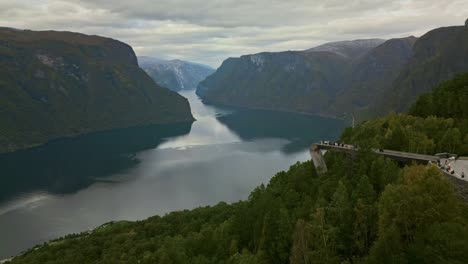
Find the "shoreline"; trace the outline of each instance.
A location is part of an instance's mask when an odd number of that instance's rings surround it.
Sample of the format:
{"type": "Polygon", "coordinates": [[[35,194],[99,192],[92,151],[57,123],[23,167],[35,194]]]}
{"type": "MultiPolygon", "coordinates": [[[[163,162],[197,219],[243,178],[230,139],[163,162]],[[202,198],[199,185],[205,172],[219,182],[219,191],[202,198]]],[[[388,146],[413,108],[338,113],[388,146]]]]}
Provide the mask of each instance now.
{"type": "Polygon", "coordinates": [[[197,95],[202,102],[207,105],[211,105],[214,106],[231,108],[238,109],[259,110],[265,111],[278,112],[297,114],[309,116],[313,116],[317,117],[328,118],[337,120],[346,121],[344,118],[340,118],[336,116],[330,114],[326,114],[314,113],[297,111],[284,109],[277,109],[265,107],[260,107],[248,106],[240,105],[225,103],[214,102],[206,99],[204,99],[197,94],[197,95]]]}
{"type": "Polygon", "coordinates": [[[31,144],[22,146],[11,150],[4,151],[0,151],[0,156],[5,155],[11,154],[17,152],[24,151],[32,149],[41,147],[53,142],[62,140],[71,139],[86,135],[97,133],[110,131],[115,130],[121,130],[135,128],[141,128],[159,125],[166,125],[179,124],[188,123],[193,124],[196,120],[194,117],[193,120],[183,120],[172,122],[151,123],[131,126],[118,127],[112,128],[108,128],[92,130],[84,130],[80,132],[67,134],[61,136],[53,137],[49,139],[44,142],[31,144]]]}

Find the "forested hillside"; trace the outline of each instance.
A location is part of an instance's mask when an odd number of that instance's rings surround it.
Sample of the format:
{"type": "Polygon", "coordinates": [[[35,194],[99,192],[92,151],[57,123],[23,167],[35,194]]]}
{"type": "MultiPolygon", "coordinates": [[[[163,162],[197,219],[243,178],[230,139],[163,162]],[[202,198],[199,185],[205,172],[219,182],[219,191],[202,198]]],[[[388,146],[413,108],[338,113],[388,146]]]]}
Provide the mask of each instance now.
{"type": "Polygon", "coordinates": [[[289,171],[278,173],[267,186],[261,186],[252,192],[248,200],[229,205],[224,203],[211,207],[172,213],[163,217],[156,216],[140,222],[119,222],[105,225],[88,234],[74,235],[45,244],[16,258],[12,263],[200,263],[344,263],[418,263],[463,263],[468,257],[468,219],[467,208],[455,195],[450,184],[444,179],[438,169],[419,166],[400,168],[394,162],[366,153],[362,153],[353,160],[340,155],[329,155],[327,159],[330,169],[326,175],[318,176],[309,162],[292,166],[289,171]]]}
{"type": "MultiPolygon", "coordinates": [[[[468,258],[468,207],[454,192],[453,187],[437,167],[397,163],[374,154],[368,150],[367,146],[383,146],[390,149],[430,153],[437,151],[464,152],[467,142],[466,115],[457,111],[449,113],[437,110],[421,113],[417,106],[423,104],[440,104],[437,94],[444,94],[446,98],[455,98],[457,93],[466,89],[466,76],[461,76],[442,85],[431,94],[423,96],[412,109],[414,116],[402,114],[365,122],[353,129],[348,129],[342,136],[343,141],[361,145],[360,152],[353,157],[338,153],[328,153],[325,157],[330,171],[318,176],[310,162],[294,164],[287,172],[280,172],[265,186],[260,186],[253,191],[247,200],[231,204],[221,203],[215,206],[171,213],[163,217],[155,216],[143,221],[109,223],[89,233],[73,235],[47,243],[14,259],[14,263],[294,263],[465,263],[468,258]]],[[[454,100],[449,103],[455,110],[465,102],[454,100]]]]}
{"type": "Polygon", "coordinates": [[[0,152],[7,152],[38,145],[59,137],[71,136],[92,131],[169,122],[192,122],[193,120],[187,100],[181,96],[157,85],[153,81],[138,65],[134,51],[129,45],[112,39],[69,32],[18,30],[0,27],[0,152]]]}
{"type": "Polygon", "coordinates": [[[385,117],[375,120],[365,122],[356,129],[352,131],[349,129],[344,132],[342,137],[345,142],[352,142],[359,145],[365,145],[371,147],[380,147],[392,149],[427,154],[433,154],[443,152],[455,153],[459,155],[468,155],[468,73],[457,75],[454,79],[442,83],[435,88],[430,93],[420,96],[410,109],[409,114],[391,114],[385,117]]]}
{"type": "Polygon", "coordinates": [[[316,113],[322,113],[332,103],[336,93],[336,89],[343,84],[347,58],[329,51],[306,52],[287,51],[287,52],[263,53],[242,56],[238,58],[230,58],[224,61],[214,74],[210,75],[197,86],[197,93],[205,102],[210,103],[277,110],[316,113]]]}
{"type": "Polygon", "coordinates": [[[411,108],[409,112],[410,114],[424,117],[430,116],[434,116],[452,118],[459,120],[463,119],[467,119],[468,115],[468,73],[458,75],[452,80],[444,82],[439,85],[430,93],[420,96],[419,98],[411,108]]]}

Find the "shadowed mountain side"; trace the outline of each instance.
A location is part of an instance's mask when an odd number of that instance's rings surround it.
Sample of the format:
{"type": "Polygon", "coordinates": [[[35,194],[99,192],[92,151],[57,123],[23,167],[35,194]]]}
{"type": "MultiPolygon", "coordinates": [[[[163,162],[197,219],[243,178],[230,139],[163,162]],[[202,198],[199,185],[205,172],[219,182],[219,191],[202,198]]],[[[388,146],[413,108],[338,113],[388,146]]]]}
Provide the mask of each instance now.
{"type": "Polygon", "coordinates": [[[468,25],[464,26],[455,26],[439,28],[428,32],[417,40],[413,48],[413,55],[393,83],[392,88],[387,91],[381,99],[376,101],[375,109],[379,109],[381,113],[385,113],[391,110],[402,111],[407,110],[410,105],[414,102],[419,95],[430,91],[440,83],[453,78],[456,74],[468,72],[468,25]]]}
{"type": "Polygon", "coordinates": [[[334,104],[330,108],[330,112],[337,116],[344,112],[352,111],[362,119],[372,114],[366,113],[368,106],[374,103],[376,97],[380,96],[387,90],[391,88],[392,82],[398,75],[400,71],[412,56],[412,47],[418,38],[412,36],[411,37],[392,39],[386,41],[382,44],[363,55],[352,62],[351,69],[345,78],[349,81],[342,90],[336,97],[334,104]]]}
{"type": "Polygon", "coordinates": [[[338,120],[308,115],[300,115],[296,113],[278,112],[263,110],[252,110],[239,110],[232,114],[217,117],[218,121],[227,126],[233,132],[244,140],[249,140],[273,138],[284,139],[290,141],[280,151],[290,154],[302,151],[308,148],[311,144],[320,140],[337,138],[344,125],[342,121],[338,120]]]}
{"type": "Polygon", "coordinates": [[[40,190],[56,194],[72,193],[84,188],[99,180],[95,177],[105,177],[129,169],[140,162],[135,157],[135,153],[143,150],[155,148],[163,142],[165,138],[184,135],[190,132],[192,123],[176,123],[165,125],[155,125],[143,127],[137,127],[92,133],[71,138],[57,140],[40,147],[0,155],[0,165],[3,177],[0,177],[0,202],[7,200],[14,194],[40,190]]]}
{"type": "Polygon", "coordinates": [[[180,95],[159,86],[138,66],[134,51],[129,45],[113,39],[70,32],[18,30],[0,28],[0,152],[9,152],[39,145],[57,138],[110,129],[174,122],[187,122],[193,120],[188,101],[180,95]]]}
{"type": "Polygon", "coordinates": [[[344,73],[347,66],[345,57],[328,51],[318,52],[300,52],[289,51],[273,53],[262,53],[226,59],[215,73],[209,76],[197,86],[197,94],[202,98],[204,102],[237,106],[312,113],[320,114],[329,106],[336,93],[337,88],[342,86],[344,79],[344,73]]]}

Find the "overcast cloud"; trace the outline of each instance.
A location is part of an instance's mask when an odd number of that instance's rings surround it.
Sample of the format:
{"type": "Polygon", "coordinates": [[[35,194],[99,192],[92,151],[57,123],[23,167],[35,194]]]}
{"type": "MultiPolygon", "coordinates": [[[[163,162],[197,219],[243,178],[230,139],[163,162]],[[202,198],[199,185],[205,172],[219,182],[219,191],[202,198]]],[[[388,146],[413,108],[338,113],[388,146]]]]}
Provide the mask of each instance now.
{"type": "Polygon", "coordinates": [[[121,40],[131,45],[137,54],[169,59],[176,58],[203,63],[216,67],[226,58],[264,51],[298,50],[305,49],[330,41],[347,40],[362,38],[382,38],[403,37],[411,35],[420,36],[429,30],[437,27],[463,24],[468,16],[468,0],[324,0],[320,1],[254,0],[129,0],[125,1],[105,0],[0,0],[0,26],[39,30],[65,30],[105,36],[121,40]]]}

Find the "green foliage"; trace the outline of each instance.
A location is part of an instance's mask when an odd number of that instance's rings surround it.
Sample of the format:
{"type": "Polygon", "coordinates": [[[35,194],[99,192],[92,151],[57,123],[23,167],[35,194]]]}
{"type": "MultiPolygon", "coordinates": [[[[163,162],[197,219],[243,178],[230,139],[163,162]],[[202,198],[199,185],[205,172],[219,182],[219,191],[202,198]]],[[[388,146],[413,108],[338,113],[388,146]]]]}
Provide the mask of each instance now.
{"type": "Polygon", "coordinates": [[[458,119],[467,118],[468,116],[468,73],[458,75],[452,80],[444,82],[432,90],[430,93],[420,96],[410,109],[409,113],[412,115],[424,117],[433,116],[458,119]]]}
{"type": "Polygon", "coordinates": [[[427,154],[433,154],[443,152],[455,153],[459,155],[468,155],[468,109],[467,105],[468,99],[468,74],[462,74],[449,81],[443,83],[437,87],[430,93],[421,96],[411,108],[409,114],[391,114],[382,118],[365,122],[354,129],[347,129],[342,136],[342,141],[354,143],[361,146],[392,149],[427,154]]]}
{"type": "Polygon", "coordinates": [[[345,131],[342,136],[342,140],[346,142],[350,142],[360,146],[391,149],[426,154],[433,154],[443,152],[455,153],[461,155],[468,155],[468,142],[466,136],[468,133],[468,126],[465,125],[467,119],[461,120],[455,120],[451,118],[436,117],[432,116],[426,117],[420,117],[403,114],[390,114],[388,116],[375,120],[365,122],[351,131],[352,130],[345,131]]]}
{"type": "Polygon", "coordinates": [[[330,171],[324,175],[317,175],[310,162],[294,164],[287,172],[281,172],[272,178],[268,186],[260,186],[253,191],[247,200],[231,204],[221,203],[215,206],[170,213],[162,217],[155,216],[143,221],[108,223],[91,232],[68,236],[48,243],[15,258],[12,263],[368,263],[380,263],[385,260],[389,263],[462,263],[468,251],[468,224],[467,209],[454,194],[451,186],[437,169],[418,166],[413,166],[402,169],[393,162],[368,152],[362,152],[353,158],[332,152],[326,156],[330,171]]]}
{"type": "Polygon", "coordinates": [[[378,238],[373,246],[369,257],[370,263],[461,263],[466,255],[466,245],[461,245],[467,238],[463,239],[463,235],[467,233],[466,219],[459,218],[462,213],[462,208],[451,190],[451,186],[441,178],[439,170],[434,167],[413,166],[404,170],[399,183],[389,185],[382,194],[378,204],[379,212],[379,218],[378,223],[379,227],[378,238]],[[432,244],[426,246],[424,241],[438,240],[437,248],[432,244]],[[441,229],[449,229],[448,238],[440,233],[441,229]],[[459,235],[453,234],[453,230],[460,230],[459,235]],[[429,255],[435,255],[435,259],[428,259],[429,255]],[[452,242],[461,248],[456,249],[452,242]],[[445,251],[440,248],[449,249],[445,251]]]}

